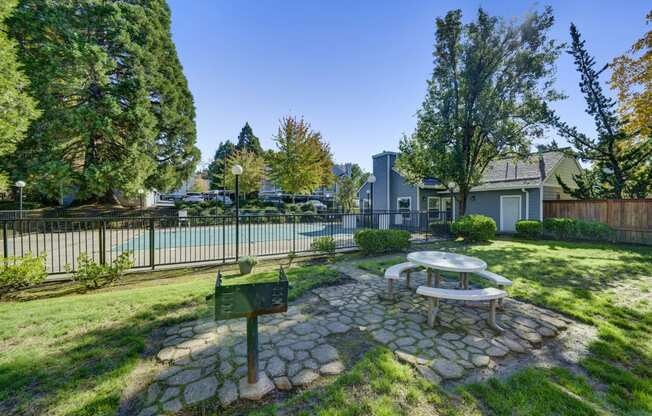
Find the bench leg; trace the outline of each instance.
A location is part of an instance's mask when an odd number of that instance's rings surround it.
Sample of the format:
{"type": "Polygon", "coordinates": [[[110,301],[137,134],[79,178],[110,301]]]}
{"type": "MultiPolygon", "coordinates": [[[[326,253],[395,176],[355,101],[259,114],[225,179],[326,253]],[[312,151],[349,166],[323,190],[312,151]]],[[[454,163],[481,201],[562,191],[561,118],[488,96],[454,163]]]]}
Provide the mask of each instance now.
{"type": "Polygon", "coordinates": [[[407,287],[409,290],[410,286],[410,282],[411,272],[408,270],[406,273],[406,281],[407,287]]]}
{"type": "Polygon", "coordinates": [[[462,272],[460,272],[459,277],[459,282],[458,287],[459,289],[463,289],[464,287],[464,273],[462,272]]]}
{"type": "Polygon", "coordinates": [[[388,284],[388,295],[389,299],[394,299],[393,286],[393,282],[392,278],[387,280],[388,284]]]}
{"type": "MultiPolygon", "coordinates": [[[[503,298],[502,298],[498,300],[498,308],[502,309],[503,307],[503,298]]],[[[504,290],[504,286],[500,285],[498,285],[498,289],[503,290],[504,290]]]]}
{"type": "Polygon", "coordinates": [[[498,300],[494,299],[490,301],[489,323],[489,326],[493,329],[499,332],[503,332],[503,329],[499,326],[497,325],[496,320],[496,311],[497,301],[498,300]]]}
{"type": "Polygon", "coordinates": [[[430,328],[434,328],[434,326],[439,307],[439,299],[435,298],[436,299],[430,298],[428,300],[428,324],[430,328]]]}
{"type": "Polygon", "coordinates": [[[427,271],[427,285],[428,287],[432,287],[433,277],[432,273],[432,269],[430,268],[428,268],[427,271]]]}
{"type": "Polygon", "coordinates": [[[435,287],[440,287],[441,285],[441,275],[439,270],[435,270],[435,287]]]}

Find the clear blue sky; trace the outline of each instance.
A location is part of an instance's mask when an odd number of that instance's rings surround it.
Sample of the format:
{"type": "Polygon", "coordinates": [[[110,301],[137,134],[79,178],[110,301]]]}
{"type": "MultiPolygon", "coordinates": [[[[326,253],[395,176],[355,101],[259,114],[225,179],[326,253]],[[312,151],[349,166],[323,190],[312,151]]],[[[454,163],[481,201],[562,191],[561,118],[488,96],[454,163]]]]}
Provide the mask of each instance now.
{"type": "MultiPolygon", "coordinates": [[[[212,158],[219,141],[235,138],[246,120],[250,123],[264,148],[271,148],[280,118],[288,114],[303,115],[329,142],[337,162],[355,162],[369,170],[372,155],[383,150],[396,150],[400,136],[413,130],[416,120],[414,114],[421,104],[432,69],[432,51],[435,18],[454,8],[461,8],[467,20],[473,18],[479,5],[492,14],[509,19],[521,16],[537,4],[520,1],[418,1],[376,0],[372,1],[240,0],[168,0],[172,11],[172,34],[194,97],[197,110],[198,143],[204,162],[212,158]]],[[[569,43],[568,25],[574,21],[586,40],[589,50],[601,64],[624,52],[647,30],[644,17],[651,6],[650,1],[579,1],[565,0],[539,4],[551,4],[557,19],[551,36],[569,43]]],[[[557,84],[570,98],[554,106],[566,121],[574,123],[587,132],[592,132],[592,124],[584,112],[584,102],[578,91],[578,78],[569,55],[565,54],[558,62],[557,84]]]]}

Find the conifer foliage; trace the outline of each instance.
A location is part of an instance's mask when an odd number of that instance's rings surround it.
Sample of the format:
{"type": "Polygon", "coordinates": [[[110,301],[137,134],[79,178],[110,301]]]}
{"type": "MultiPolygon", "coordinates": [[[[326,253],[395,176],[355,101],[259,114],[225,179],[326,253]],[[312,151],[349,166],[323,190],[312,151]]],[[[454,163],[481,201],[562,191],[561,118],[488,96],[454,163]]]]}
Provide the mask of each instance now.
{"type": "Polygon", "coordinates": [[[9,23],[10,33],[20,43],[19,56],[30,79],[32,96],[38,97],[42,115],[31,127],[25,140],[11,159],[5,159],[3,164],[13,171],[31,177],[30,183],[39,182],[40,187],[32,191],[47,199],[58,199],[60,195],[47,190],[61,189],[60,183],[76,190],[79,199],[96,199],[110,196],[116,188],[132,196],[140,187],[156,187],[164,192],[178,185],[193,172],[199,157],[196,141],[194,104],[170,35],[170,11],[165,0],[101,1],[93,0],[21,0],[9,23]]]}

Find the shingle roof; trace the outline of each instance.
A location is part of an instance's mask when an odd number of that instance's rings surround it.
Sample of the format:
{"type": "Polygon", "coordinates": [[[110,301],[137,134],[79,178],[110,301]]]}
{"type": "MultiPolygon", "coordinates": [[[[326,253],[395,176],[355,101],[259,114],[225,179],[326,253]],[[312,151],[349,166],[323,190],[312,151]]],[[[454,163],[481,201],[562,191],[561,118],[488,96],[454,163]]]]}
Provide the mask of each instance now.
{"type": "Polygon", "coordinates": [[[550,175],[555,167],[565,156],[563,152],[555,150],[541,153],[541,158],[537,152],[524,159],[509,158],[502,159],[491,162],[483,175],[482,184],[472,189],[477,190],[498,189],[517,186],[530,186],[537,185],[543,180],[550,175]]]}

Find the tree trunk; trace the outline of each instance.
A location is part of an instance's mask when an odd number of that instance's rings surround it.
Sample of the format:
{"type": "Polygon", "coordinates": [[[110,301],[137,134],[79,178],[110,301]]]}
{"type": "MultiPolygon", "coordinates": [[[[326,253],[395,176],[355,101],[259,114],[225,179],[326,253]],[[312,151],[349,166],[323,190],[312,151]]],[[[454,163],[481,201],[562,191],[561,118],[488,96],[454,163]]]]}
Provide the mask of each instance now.
{"type": "Polygon", "coordinates": [[[468,195],[468,191],[469,190],[460,188],[458,206],[458,217],[461,217],[460,218],[464,216],[466,211],[466,203],[468,195]]]}

